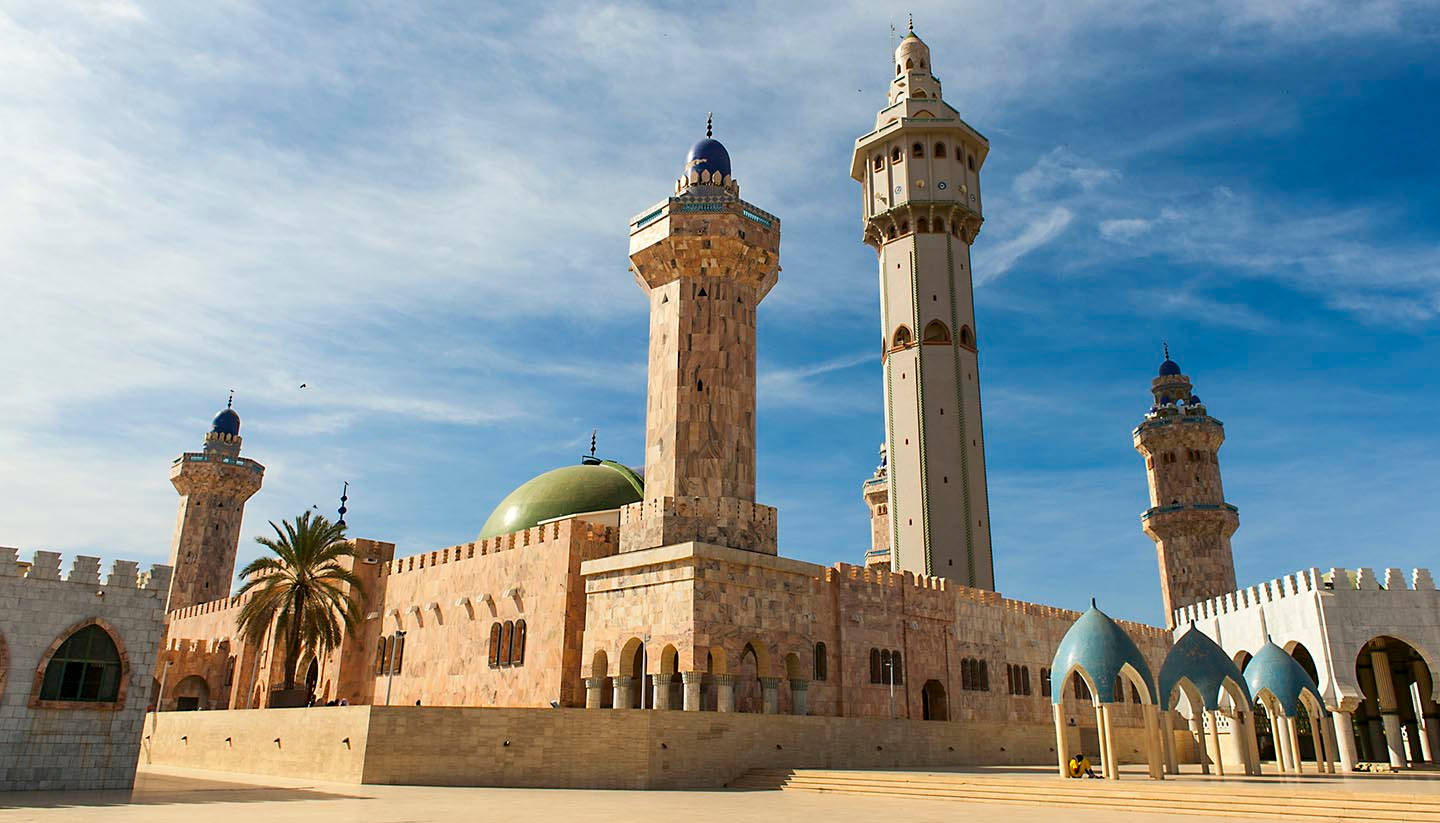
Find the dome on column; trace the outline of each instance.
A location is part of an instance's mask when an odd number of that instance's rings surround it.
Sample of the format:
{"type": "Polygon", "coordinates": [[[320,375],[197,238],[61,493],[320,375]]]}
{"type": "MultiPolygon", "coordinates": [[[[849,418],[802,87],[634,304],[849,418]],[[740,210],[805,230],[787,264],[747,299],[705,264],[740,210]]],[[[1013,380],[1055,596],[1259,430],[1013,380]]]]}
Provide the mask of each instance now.
{"type": "MultiPolygon", "coordinates": [[[[1060,643],[1053,660],[1051,672],[1063,682],[1075,668],[1083,668],[1094,682],[1095,698],[1101,703],[1124,702],[1124,695],[1115,693],[1115,681],[1125,667],[1133,669],[1148,690],[1152,702],[1157,702],[1154,681],[1143,655],[1128,634],[1107,615],[1098,609],[1092,599],[1092,605],[1069,628],[1060,643]]],[[[1064,695],[1064,688],[1052,688],[1052,701],[1060,704],[1064,695]]]]}
{"type": "Polygon", "coordinates": [[[1262,692],[1269,692],[1276,699],[1286,716],[1295,716],[1302,706],[1302,693],[1309,692],[1317,703],[1323,706],[1324,702],[1313,680],[1299,663],[1267,637],[1265,645],[1257,651],[1245,668],[1244,676],[1251,695],[1258,699],[1262,692]]]}
{"type": "Polygon", "coordinates": [[[235,436],[239,434],[240,426],[240,416],[231,408],[227,407],[216,415],[212,421],[211,433],[223,434],[235,436]]]}
{"type": "Polygon", "coordinates": [[[1183,679],[1188,679],[1200,693],[1204,710],[1218,709],[1225,680],[1230,679],[1244,695],[1247,705],[1252,702],[1247,682],[1235,664],[1214,641],[1192,624],[1189,629],[1175,644],[1165,658],[1159,677],[1160,705],[1163,711],[1171,708],[1170,696],[1177,684],[1183,679]]]}
{"type": "Polygon", "coordinates": [[[1178,376],[1182,373],[1180,368],[1177,363],[1167,357],[1160,366],[1158,372],[1158,376],[1178,376]]]}

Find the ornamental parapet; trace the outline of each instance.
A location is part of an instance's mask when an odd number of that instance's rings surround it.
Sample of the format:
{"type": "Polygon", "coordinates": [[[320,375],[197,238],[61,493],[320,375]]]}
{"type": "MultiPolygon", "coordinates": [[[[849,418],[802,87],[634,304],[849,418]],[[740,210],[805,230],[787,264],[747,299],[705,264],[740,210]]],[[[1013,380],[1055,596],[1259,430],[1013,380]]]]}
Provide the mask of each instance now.
{"type": "Polygon", "coordinates": [[[18,560],[19,550],[12,547],[0,547],[0,578],[9,577],[38,581],[47,580],[98,588],[97,597],[110,590],[146,590],[160,593],[162,598],[168,593],[173,569],[169,565],[153,564],[145,574],[138,571],[138,562],[115,559],[105,583],[101,583],[101,561],[98,557],[78,555],[73,558],[68,574],[61,576],[61,553],[36,549],[29,562],[18,560]]]}
{"type": "Polygon", "coordinates": [[[1175,626],[1182,627],[1193,622],[1239,612],[1298,596],[1359,597],[1371,592],[1398,597],[1434,596],[1437,590],[1431,571],[1425,568],[1413,568],[1408,575],[1400,568],[1386,568],[1383,577],[1378,577],[1373,569],[1364,567],[1356,569],[1333,568],[1323,574],[1317,566],[1189,605],[1173,611],[1175,626]]]}
{"type": "Polygon", "coordinates": [[[1194,503],[1190,504],[1171,504],[1163,506],[1152,507],[1141,514],[1140,518],[1143,522],[1155,516],[1184,511],[1199,511],[1203,512],[1214,511],[1226,511],[1238,515],[1238,507],[1228,503],[1213,504],[1209,503],[1194,503]]]}

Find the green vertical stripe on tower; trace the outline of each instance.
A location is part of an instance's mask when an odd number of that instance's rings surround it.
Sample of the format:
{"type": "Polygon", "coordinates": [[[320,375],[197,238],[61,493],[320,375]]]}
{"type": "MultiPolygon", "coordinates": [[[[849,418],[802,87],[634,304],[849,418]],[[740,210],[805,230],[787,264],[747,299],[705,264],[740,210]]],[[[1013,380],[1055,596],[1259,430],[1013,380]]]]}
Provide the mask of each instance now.
{"type": "Polygon", "coordinates": [[[965,516],[965,541],[968,585],[975,586],[975,567],[972,504],[970,492],[968,464],[968,448],[963,445],[967,438],[966,411],[961,390],[960,337],[956,299],[953,242],[950,235],[946,233],[947,251],[947,268],[950,300],[952,360],[953,366],[958,429],[960,433],[963,505],[965,516]]]}
{"type": "Polygon", "coordinates": [[[924,574],[933,574],[933,563],[930,526],[930,498],[928,492],[928,458],[925,439],[926,419],[924,404],[924,370],[923,366],[924,348],[919,313],[917,256],[918,236],[912,235],[909,259],[910,267],[909,274],[911,287],[913,344],[917,353],[916,362],[915,398],[917,413],[918,442],[920,461],[920,490],[922,505],[922,528],[924,555],[924,574]]]}

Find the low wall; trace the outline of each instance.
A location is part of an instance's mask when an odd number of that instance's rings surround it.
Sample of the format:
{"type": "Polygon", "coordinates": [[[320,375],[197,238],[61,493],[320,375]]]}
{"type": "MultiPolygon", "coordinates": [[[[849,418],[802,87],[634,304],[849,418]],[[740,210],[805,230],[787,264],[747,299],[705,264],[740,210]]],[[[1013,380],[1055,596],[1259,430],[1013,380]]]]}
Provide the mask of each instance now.
{"type": "MultiPolygon", "coordinates": [[[[992,724],[672,711],[351,706],[329,708],[163,713],[154,724],[148,719],[142,763],[368,783],[624,789],[709,787],[722,785],[752,768],[855,768],[1054,764],[1054,727],[1038,724],[992,724]]],[[[1143,762],[1137,729],[1117,729],[1117,748],[1126,762],[1143,762]]],[[[1183,756],[1188,738],[1176,735],[1183,756]]]]}

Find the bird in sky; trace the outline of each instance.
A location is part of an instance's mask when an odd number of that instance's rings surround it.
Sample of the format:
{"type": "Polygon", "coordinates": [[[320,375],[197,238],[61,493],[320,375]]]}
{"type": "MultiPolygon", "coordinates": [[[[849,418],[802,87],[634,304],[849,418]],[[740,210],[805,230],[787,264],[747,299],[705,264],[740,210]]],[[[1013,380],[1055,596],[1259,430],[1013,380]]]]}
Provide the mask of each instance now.
{"type": "Polygon", "coordinates": [[[302,383],[298,388],[303,389],[307,388],[308,384],[306,383],[302,383]]]}

